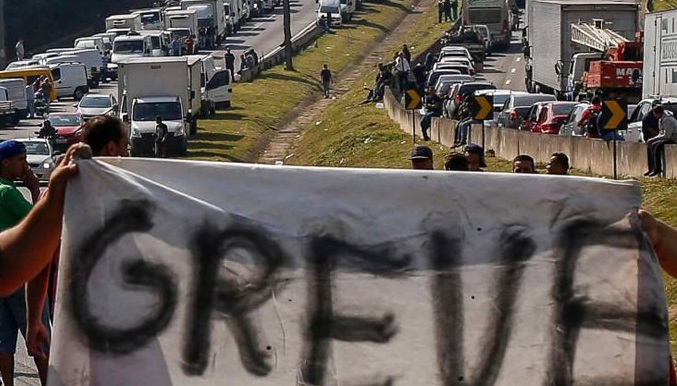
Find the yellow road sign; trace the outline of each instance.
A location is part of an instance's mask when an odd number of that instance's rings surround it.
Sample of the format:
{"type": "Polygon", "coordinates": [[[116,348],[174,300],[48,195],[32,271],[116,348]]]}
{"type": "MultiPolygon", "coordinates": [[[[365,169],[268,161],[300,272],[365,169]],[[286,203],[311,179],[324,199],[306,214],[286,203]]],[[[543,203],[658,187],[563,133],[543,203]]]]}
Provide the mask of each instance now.
{"type": "Polygon", "coordinates": [[[407,110],[414,110],[418,109],[422,107],[422,101],[420,95],[416,89],[406,89],[405,92],[405,105],[407,110]]]}
{"type": "Polygon", "coordinates": [[[627,105],[625,102],[614,99],[603,100],[602,113],[600,125],[603,130],[627,130],[627,105]]]}
{"type": "Polygon", "coordinates": [[[493,119],[493,95],[478,95],[473,98],[475,102],[472,107],[472,114],[474,119],[481,121],[493,119]]]}

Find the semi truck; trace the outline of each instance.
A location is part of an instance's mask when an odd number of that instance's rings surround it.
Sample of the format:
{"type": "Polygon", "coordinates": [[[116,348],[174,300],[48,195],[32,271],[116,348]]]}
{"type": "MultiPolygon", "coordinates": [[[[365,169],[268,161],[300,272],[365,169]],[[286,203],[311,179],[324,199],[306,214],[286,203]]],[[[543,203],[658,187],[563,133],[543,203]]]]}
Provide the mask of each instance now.
{"type": "Polygon", "coordinates": [[[199,27],[207,28],[211,26],[215,28],[216,34],[216,43],[218,44],[226,38],[226,17],[223,4],[223,0],[181,0],[181,9],[195,10],[197,14],[198,22],[199,27]]]}
{"type": "Polygon", "coordinates": [[[607,26],[626,39],[632,40],[639,28],[639,6],[636,0],[529,0],[527,4],[527,23],[524,49],[526,77],[525,81],[528,92],[536,92],[551,93],[563,99],[567,91],[572,59],[576,53],[589,52],[589,48],[572,41],[572,24],[593,23],[593,19],[604,19],[607,26]]]}
{"type": "Polygon", "coordinates": [[[509,0],[463,0],[461,10],[462,25],[466,26],[473,25],[486,25],[489,29],[492,39],[492,46],[501,49],[505,49],[509,47],[512,33],[510,20],[511,18],[510,11],[509,0]]]}
{"type": "Polygon", "coordinates": [[[197,131],[197,119],[201,106],[201,78],[202,62],[197,57],[159,57],[155,58],[132,58],[123,60],[118,63],[118,98],[121,108],[121,118],[130,125],[130,140],[132,157],[154,152],[156,117],[160,116],[168,128],[170,134],[169,151],[183,156],[187,150],[187,136],[197,131]]]}
{"type": "Polygon", "coordinates": [[[677,20],[677,10],[672,10],[646,14],[644,25],[644,50],[643,73],[643,84],[642,95],[644,99],[656,96],[677,96],[677,30],[675,24],[677,20]]]}

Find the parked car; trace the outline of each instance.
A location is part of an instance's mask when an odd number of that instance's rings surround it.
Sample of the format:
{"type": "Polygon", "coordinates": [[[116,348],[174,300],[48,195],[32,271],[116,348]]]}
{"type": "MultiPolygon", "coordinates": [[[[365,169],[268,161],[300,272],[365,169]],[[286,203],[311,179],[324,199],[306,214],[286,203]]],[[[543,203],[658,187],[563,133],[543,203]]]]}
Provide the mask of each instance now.
{"type": "Polygon", "coordinates": [[[578,102],[552,102],[550,103],[546,103],[543,109],[540,113],[539,118],[536,124],[532,129],[532,132],[538,132],[546,134],[552,134],[556,135],[559,134],[560,129],[564,123],[565,123],[569,113],[574,109],[578,102]]]}
{"type": "Polygon", "coordinates": [[[443,114],[450,118],[457,118],[456,110],[466,96],[474,93],[479,90],[495,90],[496,86],[492,83],[487,81],[474,81],[472,82],[466,82],[454,85],[450,90],[448,98],[443,107],[443,114]]]}
{"type": "Polygon", "coordinates": [[[22,142],[26,147],[27,162],[32,170],[41,182],[49,181],[49,178],[55,167],[55,157],[61,153],[53,149],[48,139],[44,138],[22,138],[16,140],[22,142]]]}
{"type": "Polygon", "coordinates": [[[474,77],[469,75],[457,74],[453,74],[449,75],[442,75],[437,81],[435,88],[436,94],[446,98],[449,94],[450,89],[456,84],[473,81],[474,77]]]}
{"type": "Polygon", "coordinates": [[[538,122],[544,107],[551,102],[538,102],[531,105],[531,106],[525,120],[520,124],[519,129],[525,131],[535,132],[534,129],[538,122]]]}
{"type": "MultiPolygon", "coordinates": [[[[652,107],[657,98],[649,98],[640,101],[635,109],[628,119],[628,129],[627,133],[623,133],[626,141],[635,142],[639,142],[644,141],[641,128],[642,128],[642,121],[644,117],[651,112],[652,107]]],[[[664,108],[668,113],[677,114],[677,98],[673,97],[662,97],[657,100],[664,108]]]]}
{"type": "Polygon", "coordinates": [[[464,57],[473,62],[474,62],[473,58],[467,48],[460,46],[445,46],[441,48],[438,58],[438,62],[443,60],[447,57],[455,57],[459,56],[464,57]]]}
{"type": "Polygon", "coordinates": [[[560,127],[559,135],[564,136],[581,136],[585,134],[583,130],[585,129],[578,125],[582,117],[583,113],[590,105],[588,102],[577,103],[567,117],[566,122],[560,127]]]}
{"type": "Polygon", "coordinates": [[[89,93],[82,98],[79,103],[75,104],[76,109],[76,113],[80,114],[85,121],[86,121],[96,116],[105,115],[117,116],[118,110],[118,104],[115,97],[109,94],[95,94],[89,93]]]}
{"type": "Polygon", "coordinates": [[[518,116],[516,109],[518,107],[525,107],[530,108],[535,102],[556,101],[556,97],[550,94],[546,94],[521,92],[513,92],[505,102],[497,119],[497,122],[499,126],[507,128],[518,129],[520,122],[517,120],[518,116]]]}
{"type": "Polygon", "coordinates": [[[486,51],[488,55],[492,50],[492,37],[489,29],[487,25],[483,24],[479,24],[481,25],[474,25],[472,26],[475,31],[479,33],[483,40],[485,45],[485,51],[486,51]]]}
{"type": "Polygon", "coordinates": [[[437,62],[433,67],[433,71],[445,69],[458,70],[460,74],[475,76],[475,70],[470,66],[465,65],[461,63],[449,62],[437,62]]]}
{"type": "Polygon", "coordinates": [[[53,113],[48,115],[47,120],[57,129],[57,135],[54,139],[54,146],[55,150],[62,152],[66,151],[70,145],[77,143],[82,141],[83,137],[82,127],[84,123],[81,115],[77,113],[53,113]]]}
{"type": "Polygon", "coordinates": [[[425,86],[428,87],[433,87],[436,83],[439,77],[443,75],[456,74],[461,74],[461,72],[457,69],[437,69],[439,70],[430,71],[426,79],[425,86]]]}

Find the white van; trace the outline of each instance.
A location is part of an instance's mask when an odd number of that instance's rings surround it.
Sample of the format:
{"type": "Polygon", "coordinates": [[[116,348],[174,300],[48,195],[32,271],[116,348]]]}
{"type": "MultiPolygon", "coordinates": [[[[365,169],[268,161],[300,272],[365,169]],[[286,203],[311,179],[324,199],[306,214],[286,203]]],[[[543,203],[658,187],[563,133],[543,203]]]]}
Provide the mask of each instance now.
{"type": "Polygon", "coordinates": [[[91,36],[95,37],[99,37],[103,39],[105,49],[108,51],[112,50],[112,46],[114,38],[118,35],[104,32],[102,33],[98,33],[91,36]]]}
{"type": "Polygon", "coordinates": [[[212,55],[205,56],[197,55],[201,62],[201,78],[202,104],[201,111],[203,115],[214,114],[216,109],[231,108],[232,90],[232,75],[230,70],[216,67],[217,62],[212,55]]]}
{"type": "Polygon", "coordinates": [[[131,15],[139,15],[143,31],[144,30],[162,30],[165,24],[163,10],[159,8],[155,8],[151,9],[146,9],[130,10],[131,15]]]}
{"type": "Polygon", "coordinates": [[[331,13],[331,27],[341,27],[342,24],[346,17],[344,13],[341,5],[340,0],[320,0],[319,5],[317,12],[317,21],[319,21],[323,15],[327,21],[331,13]]]}
{"type": "Polygon", "coordinates": [[[102,77],[102,74],[105,70],[103,58],[97,49],[79,49],[69,52],[65,52],[61,53],[61,56],[66,56],[70,58],[75,58],[75,62],[83,63],[86,66],[89,80],[89,85],[92,89],[98,87],[102,77]]]}
{"type": "Polygon", "coordinates": [[[49,58],[54,57],[59,55],[59,53],[53,52],[45,52],[47,53],[42,53],[34,55],[33,55],[32,59],[35,60],[37,60],[40,64],[44,64],[44,60],[45,60],[49,58]]]}
{"type": "Polygon", "coordinates": [[[39,65],[42,63],[38,60],[34,59],[30,59],[28,60],[16,61],[9,63],[5,69],[8,70],[17,69],[23,67],[39,65]]]}
{"type": "Polygon", "coordinates": [[[142,30],[144,31],[139,31],[139,35],[150,36],[151,40],[151,54],[150,56],[154,57],[167,56],[170,43],[169,33],[165,31],[157,30],[142,30]]]}
{"type": "Polygon", "coordinates": [[[116,63],[121,60],[127,58],[151,56],[152,50],[152,43],[150,35],[131,34],[116,37],[113,43],[113,48],[111,60],[112,63],[116,63]]]}
{"type": "Polygon", "coordinates": [[[7,89],[9,100],[13,101],[16,111],[15,121],[18,123],[21,118],[25,118],[29,116],[26,92],[26,84],[23,78],[14,78],[12,79],[0,79],[0,87],[7,89]]]}
{"type": "Polygon", "coordinates": [[[49,66],[54,82],[54,87],[57,95],[57,99],[66,98],[73,98],[76,100],[80,100],[83,96],[89,92],[88,80],[85,66],[83,64],[75,63],[62,63],[60,64],[54,64],[49,66]]]}
{"type": "Polygon", "coordinates": [[[352,20],[353,15],[356,10],[356,0],[340,0],[341,7],[343,14],[344,19],[343,21],[345,22],[351,20],[352,20]]]}
{"type": "Polygon", "coordinates": [[[83,38],[79,38],[75,40],[74,44],[74,48],[79,49],[97,49],[101,55],[104,53],[106,49],[105,44],[102,37],[84,37],[83,38]]]}

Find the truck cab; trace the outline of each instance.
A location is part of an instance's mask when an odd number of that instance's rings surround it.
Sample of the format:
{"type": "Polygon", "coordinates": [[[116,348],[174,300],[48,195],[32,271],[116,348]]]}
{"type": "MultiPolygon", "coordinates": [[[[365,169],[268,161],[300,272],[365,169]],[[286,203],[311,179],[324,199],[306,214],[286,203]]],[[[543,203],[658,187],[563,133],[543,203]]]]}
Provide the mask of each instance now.
{"type": "Polygon", "coordinates": [[[581,83],[583,76],[583,74],[589,70],[591,61],[602,59],[602,53],[596,52],[589,52],[587,53],[578,53],[573,55],[569,70],[567,82],[567,89],[571,91],[575,90],[581,83]]]}
{"type": "Polygon", "coordinates": [[[98,50],[101,55],[106,51],[106,47],[103,38],[99,37],[91,37],[87,37],[81,38],[76,39],[74,43],[74,48],[79,49],[92,49],[94,48],[98,50]]]}
{"type": "Polygon", "coordinates": [[[155,140],[156,117],[161,117],[163,122],[167,125],[170,134],[169,151],[185,154],[187,150],[186,127],[183,114],[184,108],[180,97],[145,97],[135,98],[129,103],[124,95],[122,104],[123,108],[122,113],[123,120],[130,124],[130,143],[132,156],[137,156],[146,153],[152,153],[154,148],[155,140]],[[127,104],[131,106],[130,110],[126,109],[127,104]]]}
{"type": "Polygon", "coordinates": [[[58,99],[65,98],[72,98],[79,101],[83,96],[89,92],[87,74],[85,65],[78,63],[58,63],[49,66],[54,82],[54,86],[58,99]]]}
{"type": "Polygon", "coordinates": [[[188,29],[192,35],[198,36],[198,24],[196,12],[192,10],[176,10],[174,11],[167,11],[165,15],[165,22],[166,28],[169,32],[170,30],[179,28],[188,29]]]}
{"type": "Polygon", "coordinates": [[[346,22],[352,19],[354,13],[356,9],[356,0],[340,0],[341,7],[343,14],[344,20],[342,21],[346,22]]]}
{"type": "Polygon", "coordinates": [[[167,56],[168,54],[168,48],[170,44],[170,36],[167,31],[157,30],[146,30],[138,32],[140,35],[149,36],[151,40],[151,52],[150,56],[154,57],[167,56]]]}
{"type": "Polygon", "coordinates": [[[123,59],[137,57],[144,57],[152,55],[152,43],[151,36],[147,35],[142,35],[137,33],[135,34],[130,34],[116,37],[113,44],[113,50],[111,60],[112,63],[116,63],[123,59]]]}
{"type": "Polygon", "coordinates": [[[131,15],[139,15],[143,31],[144,30],[162,30],[164,26],[164,15],[162,9],[158,8],[148,9],[130,10],[131,15]]]}

